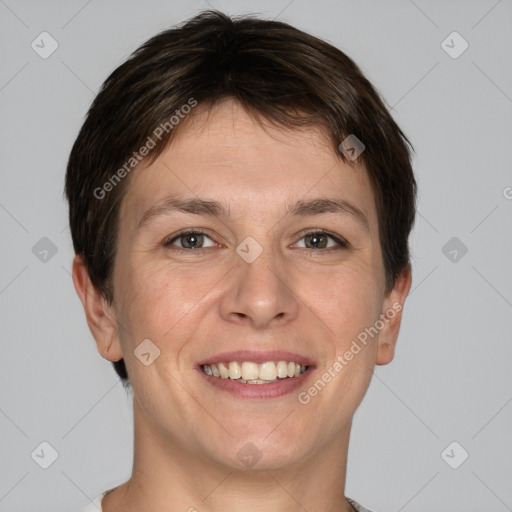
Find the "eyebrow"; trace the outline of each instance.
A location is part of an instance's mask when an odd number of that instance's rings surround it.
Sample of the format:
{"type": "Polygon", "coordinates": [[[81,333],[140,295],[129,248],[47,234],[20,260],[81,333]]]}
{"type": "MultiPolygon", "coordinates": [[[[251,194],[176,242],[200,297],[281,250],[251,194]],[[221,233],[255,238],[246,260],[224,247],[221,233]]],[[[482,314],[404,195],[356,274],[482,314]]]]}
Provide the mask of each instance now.
{"type": "MultiPolygon", "coordinates": [[[[227,218],[231,215],[229,205],[225,203],[198,197],[192,198],[181,198],[174,196],[168,196],[161,201],[144,212],[137,226],[137,230],[141,229],[151,219],[163,215],[169,215],[173,213],[178,212],[214,217],[223,217],[227,218]]],[[[332,213],[343,214],[347,214],[351,216],[359,222],[368,230],[370,229],[368,218],[360,209],[346,200],[338,198],[322,198],[304,199],[299,200],[294,203],[288,203],[286,207],[284,216],[299,216],[304,217],[332,213]]]]}

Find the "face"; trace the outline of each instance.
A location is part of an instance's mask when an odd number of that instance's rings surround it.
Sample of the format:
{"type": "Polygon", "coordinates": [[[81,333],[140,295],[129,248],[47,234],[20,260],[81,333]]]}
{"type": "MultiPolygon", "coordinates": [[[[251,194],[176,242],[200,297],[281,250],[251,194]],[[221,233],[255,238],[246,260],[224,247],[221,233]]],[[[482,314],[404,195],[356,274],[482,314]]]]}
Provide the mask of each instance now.
{"type": "Polygon", "coordinates": [[[225,100],[208,113],[197,113],[151,166],[134,170],[120,212],[120,226],[114,273],[115,300],[113,310],[119,328],[114,345],[125,360],[142,424],[171,448],[178,447],[191,458],[239,469],[261,455],[258,468],[275,468],[310,460],[349,430],[351,419],[367,389],[375,363],[384,363],[383,340],[393,345],[396,331],[397,306],[393,321],[381,321],[403,294],[386,294],[378,222],[371,186],[363,167],[342,162],[320,129],[289,130],[267,126],[265,130],[234,102],[225,100]],[[240,363],[243,381],[271,379],[271,383],[241,383],[234,362],[240,363]],[[379,333],[360,341],[377,322],[379,333]],[[193,200],[184,210],[172,208],[178,198],[182,206],[193,200]],[[146,365],[133,354],[143,352],[146,365]],[[204,373],[211,371],[222,373],[221,377],[204,373]]]}

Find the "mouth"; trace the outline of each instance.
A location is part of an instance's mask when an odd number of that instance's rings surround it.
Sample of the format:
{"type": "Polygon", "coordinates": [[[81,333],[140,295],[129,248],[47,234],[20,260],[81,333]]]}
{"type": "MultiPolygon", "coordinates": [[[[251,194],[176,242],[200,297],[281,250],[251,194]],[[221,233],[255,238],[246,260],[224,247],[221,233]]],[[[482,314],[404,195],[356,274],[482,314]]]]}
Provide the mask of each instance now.
{"type": "Polygon", "coordinates": [[[196,368],[204,377],[209,385],[218,390],[227,391],[238,397],[246,399],[264,399],[275,398],[290,393],[303,385],[305,380],[310,376],[315,366],[311,360],[297,354],[281,351],[261,352],[241,351],[220,354],[200,362],[196,368]]]}
{"type": "Polygon", "coordinates": [[[236,380],[243,384],[257,385],[273,383],[279,380],[296,378],[305,373],[309,367],[305,365],[292,361],[280,360],[282,361],[267,361],[260,364],[252,361],[238,361],[220,362],[216,364],[206,364],[200,365],[201,370],[207,375],[215,377],[215,378],[236,380]]]}

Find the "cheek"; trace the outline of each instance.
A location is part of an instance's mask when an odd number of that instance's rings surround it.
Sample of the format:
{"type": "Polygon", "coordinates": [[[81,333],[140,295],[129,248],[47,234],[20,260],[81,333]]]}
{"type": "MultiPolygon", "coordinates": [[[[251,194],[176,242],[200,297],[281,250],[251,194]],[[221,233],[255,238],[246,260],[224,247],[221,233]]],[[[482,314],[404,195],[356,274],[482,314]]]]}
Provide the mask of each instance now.
{"type": "MultiPolygon", "coordinates": [[[[119,333],[124,359],[134,391],[138,395],[143,408],[150,407],[162,386],[162,382],[169,381],[169,388],[174,388],[170,375],[174,374],[181,351],[193,334],[197,326],[187,314],[193,306],[192,300],[187,300],[186,294],[193,295],[193,291],[174,275],[154,266],[141,267],[124,265],[124,274],[120,274],[119,284],[122,300],[119,306],[118,322],[120,326],[119,333]],[[156,348],[146,342],[152,357],[157,354],[156,358],[146,367],[134,353],[142,342],[148,338],[156,348]]],[[[175,399],[179,402],[179,388],[175,399]]]]}
{"type": "Polygon", "coordinates": [[[362,330],[375,322],[379,315],[381,304],[380,283],[368,266],[358,265],[347,265],[346,267],[333,272],[312,276],[301,276],[301,294],[303,299],[323,320],[338,343],[345,343],[354,337],[362,330]]]}
{"type": "Polygon", "coordinates": [[[118,280],[121,299],[119,321],[126,325],[128,333],[120,333],[124,337],[123,342],[131,347],[139,343],[144,339],[149,338],[162,349],[171,343],[175,354],[197,328],[200,321],[201,312],[209,302],[208,296],[222,276],[222,272],[216,272],[204,265],[172,267],[167,261],[141,262],[134,258],[119,265],[118,280]]]}
{"type": "Polygon", "coordinates": [[[376,355],[376,337],[372,338],[367,335],[365,330],[372,326],[379,317],[381,302],[378,284],[370,273],[357,271],[353,269],[333,274],[327,280],[318,282],[317,288],[323,291],[314,295],[309,294],[308,308],[316,307],[315,312],[322,321],[318,323],[329,336],[323,340],[325,356],[322,366],[319,370],[316,383],[304,391],[309,397],[320,396],[318,400],[312,398],[312,407],[316,409],[315,415],[323,421],[333,422],[332,428],[336,429],[340,424],[336,422],[341,418],[347,421],[359,405],[367,390],[372,376],[376,355]],[[330,420],[325,420],[321,412],[327,402],[330,413],[330,420]],[[317,384],[319,380],[326,383],[324,392],[323,384],[317,384]],[[325,325],[329,326],[326,332],[325,325]]]}
{"type": "Polygon", "coordinates": [[[122,310],[122,319],[130,325],[130,330],[134,337],[153,337],[159,339],[183,316],[190,307],[184,295],[186,288],[182,286],[182,281],[156,269],[148,269],[142,273],[140,269],[134,269],[129,272],[130,279],[125,281],[122,310]]]}

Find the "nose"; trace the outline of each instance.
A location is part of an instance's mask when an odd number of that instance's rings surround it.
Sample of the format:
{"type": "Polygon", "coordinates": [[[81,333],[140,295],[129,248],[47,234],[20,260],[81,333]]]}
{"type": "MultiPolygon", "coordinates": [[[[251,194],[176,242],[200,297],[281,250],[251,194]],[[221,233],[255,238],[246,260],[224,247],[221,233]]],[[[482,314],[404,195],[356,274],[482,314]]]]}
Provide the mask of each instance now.
{"type": "Polygon", "coordinates": [[[260,256],[250,263],[237,256],[230,278],[230,285],[223,296],[220,305],[222,317],[227,321],[241,323],[246,323],[257,329],[261,329],[273,325],[284,325],[296,318],[299,308],[299,301],[290,281],[292,281],[284,263],[279,264],[278,259],[269,248],[263,250],[260,256]]]}

